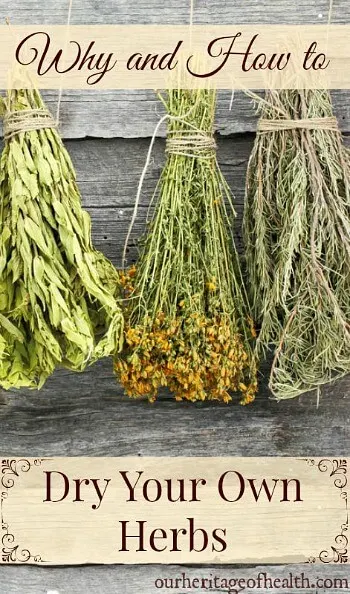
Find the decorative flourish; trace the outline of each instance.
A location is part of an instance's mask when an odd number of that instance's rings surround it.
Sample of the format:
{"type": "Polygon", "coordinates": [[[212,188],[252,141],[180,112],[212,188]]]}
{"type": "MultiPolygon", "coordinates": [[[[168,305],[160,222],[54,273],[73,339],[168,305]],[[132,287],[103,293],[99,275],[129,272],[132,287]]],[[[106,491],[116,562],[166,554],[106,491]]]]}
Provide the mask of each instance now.
{"type": "Polygon", "coordinates": [[[346,487],[347,483],[347,459],[322,459],[318,464],[318,469],[322,472],[326,472],[330,470],[330,477],[335,477],[334,484],[337,488],[342,489],[346,487]]]}
{"type": "MultiPolygon", "coordinates": [[[[317,558],[324,563],[348,563],[349,559],[348,554],[348,546],[349,540],[347,534],[349,526],[348,494],[346,489],[348,482],[347,474],[348,466],[348,460],[343,458],[333,459],[324,458],[318,461],[314,459],[302,459],[310,466],[316,467],[320,472],[329,474],[329,477],[333,479],[334,486],[341,491],[339,496],[345,501],[346,521],[341,525],[340,532],[334,539],[334,544],[330,549],[321,551],[317,558]]],[[[315,563],[317,559],[314,557],[310,557],[307,562],[310,563],[315,563]]]]}
{"type": "Polygon", "coordinates": [[[9,490],[13,488],[18,477],[23,473],[28,473],[32,467],[38,467],[46,459],[35,459],[31,461],[23,458],[19,459],[2,459],[1,464],[1,484],[4,489],[1,493],[0,505],[2,538],[1,539],[2,548],[1,551],[1,558],[3,563],[42,563],[44,562],[40,555],[32,555],[30,551],[16,543],[16,538],[10,531],[9,525],[4,518],[4,503],[8,498],[9,490]]]}
{"type": "Polygon", "coordinates": [[[18,460],[14,459],[2,459],[2,476],[1,483],[4,488],[8,489],[13,487],[15,483],[15,477],[18,477],[20,472],[27,472],[31,469],[31,464],[28,460],[22,459],[18,460]]]}
{"type": "Polygon", "coordinates": [[[41,556],[37,555],[32,555],[29,550],[24,548],[22,549],[19,545],[15,543],[15,536],[9,532],[9,528],[7,524],[2,524],[2,528],[5,532],[2,537],[2,563],[26,563],[30,561],[32,562],[39,563],[43,562],[41,556]]]}
{"type": "Polygon", "coordinates": [[[348,543],[348,538],[344,533],[348,528],[347,526],[340,534],[336,536],[335,541],[335,545],[331,547],[330,551],[325,550],[321,552],[319,556],[320,560],[324,563],[348,563],[348,553],[347,549],[348,543]]]}
{"type": "Polygon", "coordinates": [[[7,489],[14,487],[16,477],[18,478],[20,473],[27,473],[33,465],[36,466],[40,466],[43,460],[44,459],[35,459],[31,462],[28,460],[23,458],[21,459],[2,459],[1,466],[2,467],[1,472],[2,476],[1,481],[2,486],[7,489]]]}

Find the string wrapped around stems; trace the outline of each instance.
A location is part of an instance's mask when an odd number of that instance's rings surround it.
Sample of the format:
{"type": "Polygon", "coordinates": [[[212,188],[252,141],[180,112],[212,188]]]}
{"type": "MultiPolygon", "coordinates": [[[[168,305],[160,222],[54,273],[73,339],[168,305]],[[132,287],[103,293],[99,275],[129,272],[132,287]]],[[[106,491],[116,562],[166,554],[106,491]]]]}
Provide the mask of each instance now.
{"type": "Polygon", "coordinates": [[[262,120],[258,126],[258,133],[248,167],[244,221],[247,267],[253,312],[260,325],[258,344],[260,354],[270,346],[275,349],[270,379],[270,388],[277,399],[290,398],[326,384],[350,372],[350,173],[348,153],[344,145],[333,113],[331,99],[327,90],[287,90],[283,91],[268,91],[259,106],[262,120]]]}
{"type": "Polygon", "coordinates": [[[185,399],[192,401],[210,399],[229,401],[229,390],[241,392],[243,404],[252,401],[257,390],[256,363],[251,344],[254,332],[253,324],[250,317],[237,254],[232,237],[230,219],[235,216],[230,192],[217,164],[213,131],[216,93],[212,90],[204,89],[193,91],[175,89],[160,97],[168,113],[167,159],[154,196],[156,200],[154,215],[143,240],[141,252],[136,266],[121,274],[128,298],[126,309],[125,347],[122,357],[118,357],[115,364],[116,372],[128,395],[132,397],[147,396],[151,401],[156,398],[159,388],[166,385],[178,400],[185,399]]]}
{"type": "Polygon", "coordinates": [[[118,298],[119,276],[113,265],[99,252],[94,249],[91,242],[91,222],[88,213],[83,210],[72,163],[38,90],[11,90],[3,101],[5,146],[1,157],[0,186],[1,201],[0,218],[0,385],[6,389],[23,387],[40,388],[56,366],[61,365],[79,371],[98,358],[114,353],[122,347],[123,320],[118,298]]]}

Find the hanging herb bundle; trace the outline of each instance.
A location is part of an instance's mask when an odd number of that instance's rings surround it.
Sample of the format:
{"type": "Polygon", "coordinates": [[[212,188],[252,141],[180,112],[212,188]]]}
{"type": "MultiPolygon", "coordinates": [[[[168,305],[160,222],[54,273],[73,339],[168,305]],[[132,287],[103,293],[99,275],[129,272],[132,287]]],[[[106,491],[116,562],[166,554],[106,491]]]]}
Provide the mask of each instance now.
{"type": "Polygon", "coordinates": [[[125,347],[122,358],[117,359],[115,365],[117,375],[130,397],[148,396],[149,400],[154,400],[160,387],[167,386],[177,400],[186,399],[192,401],[210,399],[230,401],[229,390],[241,391],[243,404],[252,401],[257,390],[256,363],[250,344],[254,330],[249,314],[237,256],[230,232],[229,218],[234,212],[229,191],[216,161],[213,129],[216,95],[213,90],[202,89],[193,91],[175,89],[161,97],[169,116],[167,139],[167,160],[155,193],[157,200],[154,215],[145,237],[137,266],[122,274],[122,281],[129,296],[126,314],[125,347]]]}
{"type": "Polygon", "coordinates": [[[123,331],[122,316],[116,293],[119,283],[118,273],[107,259],[92,247],[90,233],[90,217],[82,208],[72,163],[37,90],[12,90],[3,101],[5,146],[1,157],[0,190],[0,383],[5,389],[24,387],[40,388],[58,364],[79,371],[89,363],[120,349],[123,331]]]}
{"type": "Polygon", "coordinates": [[[290,398],[319,387],[350,372],[350,170],[347,150],[343,144],[328,92],[324,90],[296,91],[268,91],[265,100],[260,103],[261,119],[258,125],[258,134],[248,167],[244,224],[247,262],[253,311],[261,326],[258,344],[261,350],[272,345],[276,349],[270,377],[270,387],[277,399],[290,398]]]}

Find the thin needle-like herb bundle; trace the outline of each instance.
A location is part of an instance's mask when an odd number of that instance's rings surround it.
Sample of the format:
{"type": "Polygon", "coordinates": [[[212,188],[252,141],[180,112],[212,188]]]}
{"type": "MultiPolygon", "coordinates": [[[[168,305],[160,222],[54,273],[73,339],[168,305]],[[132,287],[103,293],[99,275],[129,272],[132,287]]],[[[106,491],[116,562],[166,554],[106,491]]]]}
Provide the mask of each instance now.
{"type": "Polygon", "coordinates": [[[243,404],[252,401],[257,388],[256,365],[250,344],[254,330],[249,314],[237,256],[231,236],[229,218],[234,215],[230,194],[216,161],[213,128],[216,93],[212,90],[201,89],[196,91],[172,90],[162,99],[169,116],[167,140],[167,159],[155,195],[157,202],[153,218],[145,238],[137,266],[123,274],[122,280],[130,294],[126,314],[125,352],[116,362],[116,372],[128,395],[132,397],[147,395],[150,400],[154,400],[160,387],[166,385],[178,400],[185,399],[192,401],[208,399],[230,401],[229,390],[241,391],[243,404]]]}
{"type": "Polygon", "coordinates": [[[262,350],[271,345],[276,349],[270,380],[271,390],[278,399],[290,398],[325,384],[350,372],[350,172],[348,155],[334,118],[329,93],[323,90],[296,91],[267,91],[266,98],[260,105],[261,115],[256,141],[248,167],[244,224],[247,262],[253,311],[261,326],[258,344],[262,350]]]}
{"type": "Polygon", "coordinates": [[[119,351],[123,333],[122,314],[117,298],[119,276],[111,263],[92,247],[90,235],[90,217],[82,208],[72,163],[56,130],[49,126],[54,124],[42,101],[39,92],[35,90],[9,91],[2,105],[4,113],[5,143],[0,166],[0,383],[3,388],[41,387],[58,364],[78,371],[98,358],[119,351]]]}

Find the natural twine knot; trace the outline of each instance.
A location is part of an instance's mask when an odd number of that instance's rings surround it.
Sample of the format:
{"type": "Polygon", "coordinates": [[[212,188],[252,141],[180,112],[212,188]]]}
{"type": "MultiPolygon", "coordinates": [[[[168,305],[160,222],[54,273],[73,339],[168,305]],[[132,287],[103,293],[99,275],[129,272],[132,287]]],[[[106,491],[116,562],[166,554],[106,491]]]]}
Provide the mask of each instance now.
{"type": "Polygon", "coordinates": [[[217,147],[214,137],[203,132],[194,133],[190,131],[173,132],[173,136],[169,135],[166,140],[166,151],[168,154],[172,154],[190,157],[212,158],[217,147]]]}
{"type": "Polygon", "coordinates": [[[44,109],[25,109],[27,110],[13,111],[8,111],[4,116],[3,122],[4,130],[4,139],[7,141],[20,133],[32,130],[39,130],[49,128],[56,128],[58,125],[48,110],[44,109]]]}
{"type": "Polygon", "coordinates": [[[331,117],[300,119],[282,119],[278,120],[270,119],[260,119],[258,123],[257,130],[259,132],[290,130],[298,129],[311,130],[325,130],[339,132],[338,122],[336,117],[331,117]]]}

